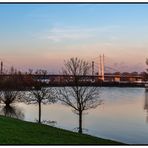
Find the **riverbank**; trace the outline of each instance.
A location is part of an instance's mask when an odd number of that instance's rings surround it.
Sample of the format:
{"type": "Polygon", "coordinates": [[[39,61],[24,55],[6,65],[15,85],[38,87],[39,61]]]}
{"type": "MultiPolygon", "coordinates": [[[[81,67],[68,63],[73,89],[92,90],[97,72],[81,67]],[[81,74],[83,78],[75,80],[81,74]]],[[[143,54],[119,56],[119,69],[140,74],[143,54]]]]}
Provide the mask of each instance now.
{"type": "Polygon", "coordinates": [[[83,145],[92,144],[103,145],[101,144],[108,145],[114,145],[116,144],[121,145],[122,143],[105,139],[94,137],[89,135],[81,134],[53,127],[46,125],[29,122],[19,120],[7,117],[0,116],[0,126],[1,130],[0,135],[0,144],[85,144],[83,145]]]}

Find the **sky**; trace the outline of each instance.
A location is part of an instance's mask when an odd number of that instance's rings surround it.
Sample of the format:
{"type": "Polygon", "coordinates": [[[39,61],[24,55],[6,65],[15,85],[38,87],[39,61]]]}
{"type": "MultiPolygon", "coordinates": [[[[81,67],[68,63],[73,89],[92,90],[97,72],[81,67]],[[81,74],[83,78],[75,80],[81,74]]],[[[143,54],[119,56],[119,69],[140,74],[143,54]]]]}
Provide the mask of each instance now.
{"type": "Polygon", "coordinates": [[[51,73],[58,73],[63,65],[63,61],[73,57],[78,57],[88,61],[91,63],[92,60],[95,61],[95,71],[97,71],[99,56],[105,54],[105,65],[116,69],[121,72],[126,71],[136,71],[140,72],[146,69],[145,60],[148,56],[148,18],[147,20],[148,12],[148,4],[0,4],[0,58],[4,63],[4,67],[7,68],[13,66],[20,70],[35,69],[46,69],[51,73]]]}

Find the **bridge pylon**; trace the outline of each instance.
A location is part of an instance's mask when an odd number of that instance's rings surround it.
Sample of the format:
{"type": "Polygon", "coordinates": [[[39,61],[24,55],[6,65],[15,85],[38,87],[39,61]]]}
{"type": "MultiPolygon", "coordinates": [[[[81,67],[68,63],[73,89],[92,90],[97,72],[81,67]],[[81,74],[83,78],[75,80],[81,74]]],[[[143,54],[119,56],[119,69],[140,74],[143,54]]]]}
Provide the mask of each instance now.
{"type": "Polygon", "coordinates": [[[99,81],[101,76],[101,80],[105,81],[104,80],[104,62],[105,58],[103,53],[102,57],[100,54],[99,59],[98,72],[98,77],[99,81]]]}

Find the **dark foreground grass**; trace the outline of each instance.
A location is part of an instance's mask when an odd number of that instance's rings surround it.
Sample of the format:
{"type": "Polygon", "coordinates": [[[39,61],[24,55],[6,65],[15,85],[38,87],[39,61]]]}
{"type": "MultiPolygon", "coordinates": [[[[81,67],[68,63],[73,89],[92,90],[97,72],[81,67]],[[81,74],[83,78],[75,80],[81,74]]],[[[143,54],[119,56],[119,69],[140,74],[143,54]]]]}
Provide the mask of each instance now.
{"type": "Polygon", "coordinates": [[[123,144],[121,143],[109,140],[99,138],[83,134],[80,134],[57,128],[46,125],[43,125],[35,123],[27,122],[11,118],[0,116],[0,144],[107,144],[123,144]]]}

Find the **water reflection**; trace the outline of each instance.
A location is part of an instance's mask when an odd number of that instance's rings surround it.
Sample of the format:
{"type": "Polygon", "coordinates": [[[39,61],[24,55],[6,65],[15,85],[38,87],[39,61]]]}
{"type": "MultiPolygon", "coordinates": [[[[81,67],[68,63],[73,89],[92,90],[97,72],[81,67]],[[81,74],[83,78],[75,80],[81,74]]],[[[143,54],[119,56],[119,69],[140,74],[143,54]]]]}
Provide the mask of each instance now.
{"type": "Polygon", "coordinates": [[[148,124],[148,89],[145,89],[145,97],[144,110],[146,110],[147,114],[146,117],[146,121],[148,124]]]}
{"type": "Polygon", "coordinates": [[[3,116],[15,118],[23,120],[24,118],[24,113],[22,113],[21,109],[19,107],[13,106],[1,106],[0,109],[1,107],[0,114],[0,115],[4,115],[3,116]]]}
{"type": "MultiPolygon", "coordinates": [[[[45,124],[51,126],[55,126],[57,123],[57,121],[45,120],[41,120],[41,122],[40,123],[45,124]]],[[[34,122],[39,123],[39,121],[38,119],[35,119],[34,122]]]]}
{"type": "MultiPolygon", "coordinates": [[[[145,122],[145,112],[148,119],[148,92],[145,92],[145,88],[111,88],[103,87],[99,89],[101,93],[99,98],[104,100],[104,105],[101,105],[95,109],[90,111],[87,116],[83,116],[83,127],[88,129],[88,131],[84,131],[88,134],[95,136],[119,141],[130,144],[148,144],[148,126],[145,122]]],[[[78,117],[71,112],[71,108],[66,107],[58,103],[52,105],[48,104],[49,105],[42,105],[42,123],[46,124],[50,120],[48,123],[52,124],[56,123],[52,121],[58,122],[54,126],[68,130],[72,130],[77,127],[78,117]]],[[[38,119],[38,106],[34,104],[29,105],[22,103],[17,103],[16,106],[20,108],[25,115],[24,120],[28,121],[35,122],[35,119],[38,119]]]]}

